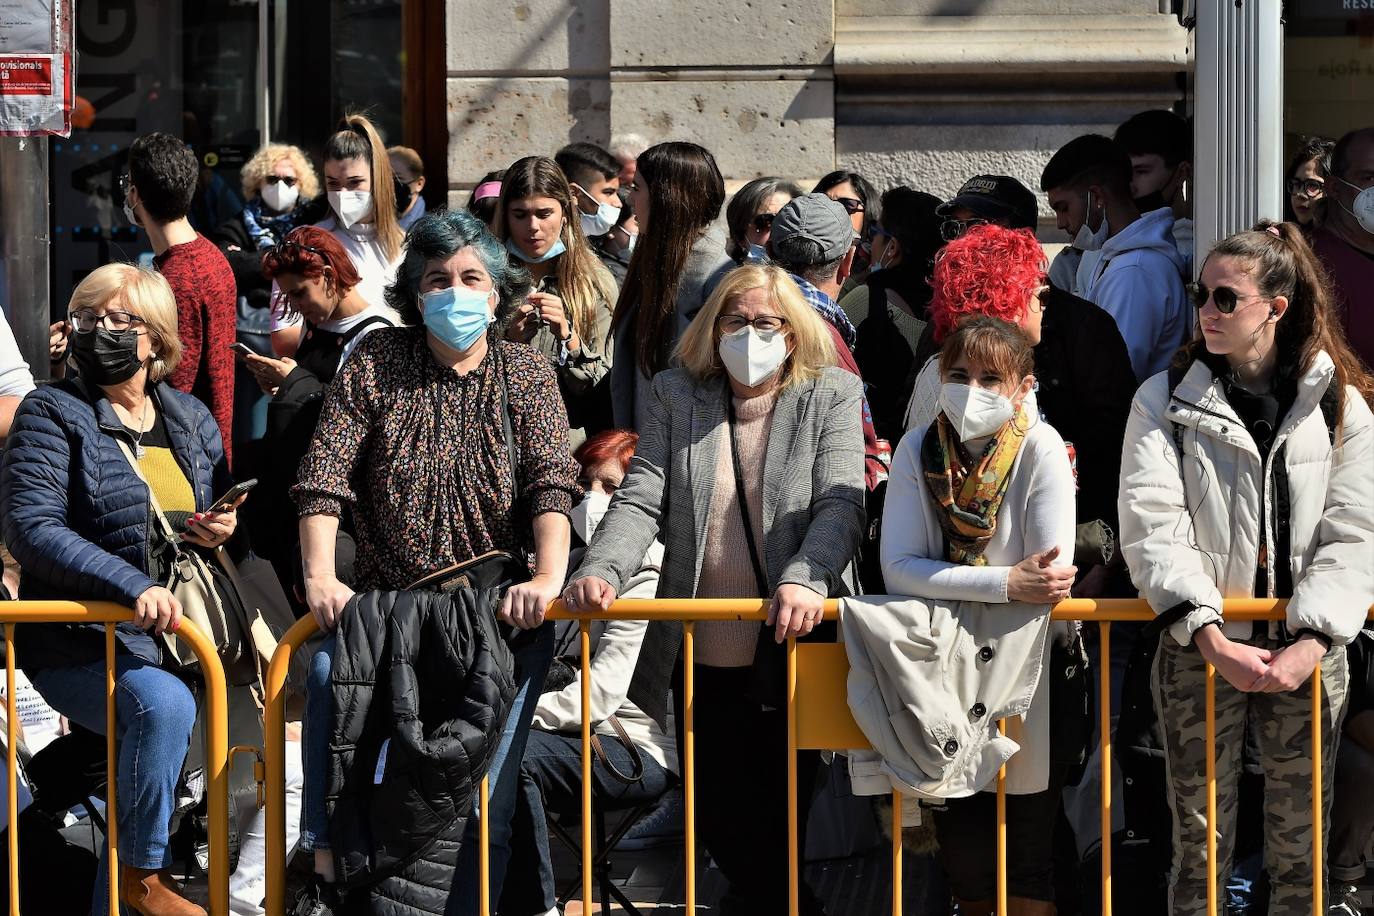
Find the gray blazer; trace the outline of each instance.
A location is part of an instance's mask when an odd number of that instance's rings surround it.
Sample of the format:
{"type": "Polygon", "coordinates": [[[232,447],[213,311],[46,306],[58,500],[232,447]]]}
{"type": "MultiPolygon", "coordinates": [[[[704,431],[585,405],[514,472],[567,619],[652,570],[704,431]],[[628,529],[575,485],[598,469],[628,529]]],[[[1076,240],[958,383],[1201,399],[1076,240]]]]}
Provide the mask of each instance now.
{"type": "MultiPolygon", "coordinates": [[[[825,368],[817,379],[782,390],[775,407],[764,467],[743,471],[762,474],[763,553],[770,592],[785,582],[805,586],[827,597],[854,591],[846,573],[855,558],[864,521],[864,451],[861,418],[862,387],[858,377],[839,368],[825,368]]],[[[658,538],[665,548],[657,597],[691,598],[696,594],[707,537],[706,522],[713,490],[719,444],[727,428],[726,381],[723,375],[700,381],[683,369],[671,369],[654,376],[648,418],[629,468],[573,579],[594,575],[607,581],[619,592],[638,569],[649,546],[658,538]]]]}

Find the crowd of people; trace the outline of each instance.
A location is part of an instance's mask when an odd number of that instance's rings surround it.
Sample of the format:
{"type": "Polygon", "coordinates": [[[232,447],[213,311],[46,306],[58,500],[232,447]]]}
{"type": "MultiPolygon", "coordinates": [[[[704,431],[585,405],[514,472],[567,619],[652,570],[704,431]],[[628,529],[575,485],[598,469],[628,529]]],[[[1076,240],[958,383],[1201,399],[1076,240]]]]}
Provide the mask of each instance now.
{"type": "MultiPolygon", "coordinates": [[[[203,915],[173,877],[174,834],[194,804],[198,675],[175,646],[192,572],[212,569],[212,591],[246,606],[235,569],[260,561],[295,616],[316,619],[288,743],[288,840],[313,874],[289,905],[294,916],[351,912],[478,913],[477,782],[487,776],[491,899],[502,916],[560,913],[547,826],[580,817],[582,719],[595,726],[595,803],[670,818],[682,768],[681,625],[605,619],[591,630],[591,710],[583,710],[576,633],[544,619],[558,597],[575,613],[603,611],[623,597],[768,599],[768,620],[698,623],[693,668],[698,837],[724,879],[723,914],[783,914],[788,902],[786,640],[846,642],[850,707],[872,750],[799,757],[802,838],[822,767],[861,797],[903,793],[902,824],[934,840],[920,858],[935,895],[925,914],[989,915],[996,911],[995,783],[1006,764],[1009,905],[1012,916],[1095,913],[1100,844],[1115,844],[1117,913],[1207,913],[1207,830],[1216,828],[1219,876],[1232,913],[1310,913],[1314,858],[1325,854],[1331,914],[1355,916],[1374,823],[1374,661],[1365,625],[1374,579],[1374,127],[1304,144],[1285,175],[1285,213],[1222,239],[1193,263],[1191,125],[1170,111],[1146,111],[1107,135],[1076,137],[1048,159],[1037,194],[1012,176],[972,175],[950,199],[836,170],[807,191],[787,177],[757,177],[730,195],[712,152],[692,142],[572,144],[475,174],[465,209],[428,208],[423,160],[353,114],[322,144],[322,176],[302,149],[271,143],[242,167],[243,209],[218,227],[191,224],[198,165],[182,140],[157,132],[129,147],[123,211],[153,245],[153,269],[112,262],[83,278],[51,335],[52,383],[35,387],[11,340],[0,339],[1,506],[7,587],[24,599],[112,600],[135,611],[116,631],[119,900],[145,916],[203,915]],[[1096,743],[1091,668],[1109,663],[1127,822],[1115,839],[1071,813],[1096,743]],[[1090,631],[1049,616],[1066,597],[1139,597],[1158,615],[1149,625],[1118,625],[1109,660],[1090,631]],[[1208,823],[1203,683],[1216,670],[1217,821],[1208,823]],[[1284,620],[1226,621],[1224,600],[1286,598],[1284,620]],[[1044,208],[1070,240],[1051,262],[1035,234],[1044,208]],[[1325,760],[1321,836],[1313,829],[1312,759],[1325,760]],[[1316,665],[1322,671],[1320,749],[1309,724],[1316,665]],[[838,622],[821,613],[826,598],[842,598],[838,622]]],[[[18,628],[15,653],[40,707],[103,753],[105,649],[102,625],[34,624],[18,628]]],[[[233,912],[263,912],[262,823],[253,804],[238,807],[233,912]]],[[[24,883],[24,896],[58,912],[106,912],[106,863],[86,858],[94,882],[24,883]]],[[[62,816],[37,766],[26,775],[24,835],[47,837],[62,816]]],[[[803,880],[801,913],[828,910],[803,880]]],[[[251,683],[231,700],[254,721],[251,683]]]]}

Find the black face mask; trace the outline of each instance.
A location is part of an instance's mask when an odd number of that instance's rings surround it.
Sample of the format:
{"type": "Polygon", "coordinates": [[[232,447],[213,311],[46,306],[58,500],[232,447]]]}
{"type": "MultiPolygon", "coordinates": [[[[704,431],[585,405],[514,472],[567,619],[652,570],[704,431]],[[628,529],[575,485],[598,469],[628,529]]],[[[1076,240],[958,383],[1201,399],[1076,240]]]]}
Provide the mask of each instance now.
{"type": "Polygon", "coordinates": [[[99,386],[119,384],[134,376],[144,364],[138,357],[138,332],[132,328],[123,331],[113,332],[97,326],[92,332],[74,333],[71,339],[71,356],[82,379],[99,386]]]}
{"type": "Polygon", "coordinates": [[[1160,190],[1156,190],[1145,195],[1134,199],[1134,203],[1142,214],[1151,212],[1162,208],[1168,206],[1160,190]]]}

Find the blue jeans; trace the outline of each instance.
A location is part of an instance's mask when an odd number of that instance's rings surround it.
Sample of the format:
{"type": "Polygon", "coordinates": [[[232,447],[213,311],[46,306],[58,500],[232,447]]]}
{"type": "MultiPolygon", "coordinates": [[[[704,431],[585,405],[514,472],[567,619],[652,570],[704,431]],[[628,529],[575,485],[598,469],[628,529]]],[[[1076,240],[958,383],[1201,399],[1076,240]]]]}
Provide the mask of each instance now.
{"type": "Polygon", "coordinates": [[[302,762],[304,777],[299,848],[306,851],[329,849],[327,799],[329,775],[330,741],[332,735],[334,706],[330,677],[336,640],[332,637],[326,639],[311,658],[307,674],[305,706],[302,724],[302,762]]]}
{"type": "MultiPolygon", "coordinates": [[[[567,818],[580,819],[582,777],[581,736],[531,729],[521,770],[519,800],[507,877],[510,881],[499,900],[501,913],[511,916],[533,916],[546,913],[556,904],[556,891],[550,853],[546,812],[557,814],[567,823],[567,818]]],[[[639,751],[644,773],[639,781],[628,784],[614,777],[599,759],[593,762],[593,790],[598,807],[612,811],[628,810],[659,799],[667,790],[674,777],[644,750],[639,751]]],[[[620,740],[602,735],[601,744],[608,758],[621,773],[633,772],[633,759],[620,740]]]]}
{"type": "MultiPolygon", "coordinates": [[[[132,655],[116,655],[117,825],[121,865],[154,871],[171,865],[168,843],[176,789],[196,718],[196,702],[189,688],[173,674],[132,655]]],[[[32,677],[35,688],[54,709],[79,725],[102,735],[106,734],[105,662],[103,658],[82,666],[41,670],[32,677]]],[[[105,894],[108,862],[101,856],[92,913],[108,912],[105,894]]]]}
{"type": "MultiPolygon", "coordinates": [[[[526,637],[530,641],[515,651],[517,693],[489,768],[489,835],[491,900],[499,901],[511,850],[512,825],[519,795],[520,771],[533,716],[555,649],[554,626],[546,623],[526,637]]],[[[446,909],[446,916],[477,916],[479,909],[479,851],[478,847],[480,792],[474,794],[472,814],[467,824],[446,909]]]]}

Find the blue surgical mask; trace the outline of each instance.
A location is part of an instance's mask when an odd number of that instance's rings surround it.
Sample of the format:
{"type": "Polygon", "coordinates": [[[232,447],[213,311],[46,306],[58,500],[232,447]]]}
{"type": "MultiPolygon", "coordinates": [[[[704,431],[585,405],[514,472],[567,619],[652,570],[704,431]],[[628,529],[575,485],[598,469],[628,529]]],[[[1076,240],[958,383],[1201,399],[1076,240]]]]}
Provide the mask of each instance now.
{"type": "Polygon", "coordinates": [[[620,215],[620,207],[613,205],[606,200],[598,200],[580,186],[576,184],[571,184],[574,189],[589,200],[597,205],[597,211],[593,215],[580,211],[581,226],[585,235],[589,237],[599,237],[609,232],[615,227],[620,215]]]}
{"type": "Polygon", "coordinates": [[[770,260],[767,251],[763,246],[751,243],[745,260],[750,263],[765,264],[770,260]]]}
{"type": "Polygon", "coordinates": [[[506,242],[507,251],[520,260],[530,264],[547,262],[561,255],[566,252],[566,245],[560,237],[543,256],[536,258],[530,256],[523,252],[513,240],[508,238],[506,242]]]}
{"type": "Polygon", "coordinates": [[[494,291],[474,290],[464,286],[450,287],[421,294],[424,326],[440,341],[458,352],[466,351],[485,333],[494,318],[488,303],[494,291]]]}

